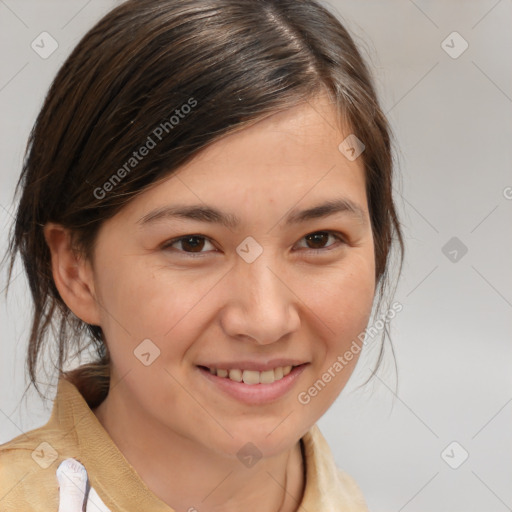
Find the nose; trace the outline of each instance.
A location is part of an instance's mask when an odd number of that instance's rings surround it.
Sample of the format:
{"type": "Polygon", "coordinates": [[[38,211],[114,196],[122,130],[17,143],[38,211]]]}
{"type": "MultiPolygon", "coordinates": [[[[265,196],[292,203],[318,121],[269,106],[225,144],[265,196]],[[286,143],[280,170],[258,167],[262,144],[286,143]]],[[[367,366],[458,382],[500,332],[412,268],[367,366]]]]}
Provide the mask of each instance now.
{"type": "Polygon", "coordinates": [[[255,262],[248,263],[241,259],[237,262],[228,277],[226,285],[229,290],[227,303],[223,309],[221,316],[222,327],[227,335],[233,338],[248,339],[260,345],[265,345],[273,343],[298,330],[300,323],[300,318],[297,306],[299,300],[288,283],[284,271],[269,257],[264,257],[265,251],[255,262]]]}

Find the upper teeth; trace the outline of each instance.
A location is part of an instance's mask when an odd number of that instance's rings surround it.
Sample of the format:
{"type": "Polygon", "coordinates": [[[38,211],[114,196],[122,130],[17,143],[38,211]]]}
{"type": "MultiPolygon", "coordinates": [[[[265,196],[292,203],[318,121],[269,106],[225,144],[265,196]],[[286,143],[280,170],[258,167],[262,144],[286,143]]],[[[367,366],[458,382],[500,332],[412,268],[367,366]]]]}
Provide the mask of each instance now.
{"type": "Polygon", "coordinates": [[[286,366],[282,367],[278,367],[270,370],[261,371],[234,369],[221,369],[209,368],[210,372],[211,373],[220,377],[225,377],[238,382],[243,382],[246,384],[270,384],[281,379],[290,373],[292,366],[286,366]]]}

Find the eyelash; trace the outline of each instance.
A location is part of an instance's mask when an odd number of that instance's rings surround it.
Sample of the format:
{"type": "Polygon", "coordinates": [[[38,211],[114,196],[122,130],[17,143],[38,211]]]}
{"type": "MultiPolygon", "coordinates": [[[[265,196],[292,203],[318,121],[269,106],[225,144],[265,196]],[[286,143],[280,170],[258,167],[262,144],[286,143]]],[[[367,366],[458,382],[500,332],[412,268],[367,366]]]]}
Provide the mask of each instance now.
{"type": "MultiPolygon", "coordinates": [[[[196,253],[171,248],[171,246],[180,241],[192,238],[204,239],[212,243],[210,239],[204,235],[194,234],[187,235],[167,241],[161,247],[161,249],[170,249],[187,255],[187,257],[198,258],[204,257],[204,255],[209,251],[196,253]]],[[[335,238],[343,245],[347,243],[344,236],[340,233],[332,231],[317,231],[306,234],[300,239],[302,240],[309,236],[321,233],[331,235],[335,238]]],[[[325,248],[316,249],[306,248],[302,248],[307,251],[315,253],[320,253],[331,250],[339,245],[333,244],[325,248]]]]}

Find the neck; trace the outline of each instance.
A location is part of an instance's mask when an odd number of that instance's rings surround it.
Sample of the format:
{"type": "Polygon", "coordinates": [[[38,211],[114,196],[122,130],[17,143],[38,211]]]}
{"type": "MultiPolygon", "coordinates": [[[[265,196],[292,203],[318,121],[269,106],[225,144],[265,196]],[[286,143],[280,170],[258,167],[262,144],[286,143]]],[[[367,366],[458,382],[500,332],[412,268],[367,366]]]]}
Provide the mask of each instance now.
{"type": "Polygon", "coordinates": [[[133,467],[150,490],[161,500],[176,510],[210,512],[231,512],[242,510],[249,512],[264,510],[271,512],[294,512],[298,510],[304,492],[305,480],[301,445],[298,441],[292,448],[275,456],[260,459],[254,466],[246,470],[237,458],[224,456],[195,441],[133,411],[133,403],[128,410],[119,393],[110,394],[93,412],[124,456],[133,467]]]}

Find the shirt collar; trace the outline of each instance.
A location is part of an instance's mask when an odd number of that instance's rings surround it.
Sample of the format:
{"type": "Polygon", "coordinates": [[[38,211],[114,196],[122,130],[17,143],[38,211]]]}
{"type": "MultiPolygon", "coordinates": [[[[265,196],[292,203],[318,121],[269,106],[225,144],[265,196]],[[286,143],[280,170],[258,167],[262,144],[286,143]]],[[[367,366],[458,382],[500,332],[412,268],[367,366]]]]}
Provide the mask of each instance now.
{"type": "MultiPolygon", "coordinates": [[[[72,456],[81,462],[89,473],[90,482],[106,505],[113,510],[125,511],[132,510],[150,510],[156,512],[173,512],[171,508],[157,497],[145,484],[135,470],[125,458],[101,424],[75,385],[63,377],[59,381],[57,394],[49,423],[57,423],[59,430],[65,430],[65,436],[73,436],[78,453],[72,456]]],[[[317,512],[343,510],[358,512],[367,510],[359,490],[351,478],[337,469],[331,450],[316,424],[302,438],[305,459],[306,479],[303,498],[298,511],[303,512],[317,512]]]]}

